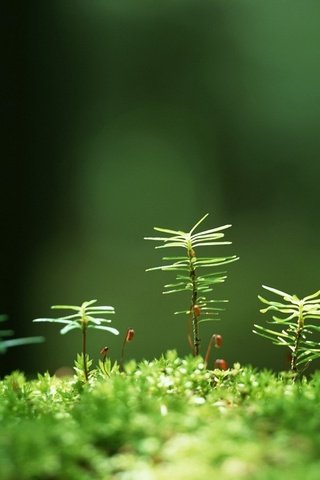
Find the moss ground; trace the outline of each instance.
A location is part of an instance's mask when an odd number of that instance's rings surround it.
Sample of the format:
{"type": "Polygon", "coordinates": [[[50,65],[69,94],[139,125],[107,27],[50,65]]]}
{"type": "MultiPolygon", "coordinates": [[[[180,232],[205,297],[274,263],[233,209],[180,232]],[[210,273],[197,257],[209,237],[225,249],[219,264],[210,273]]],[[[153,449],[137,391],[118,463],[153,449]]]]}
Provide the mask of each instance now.
{"type": "Polygon", "coordinates": [[[108,376],[97,370],[93,373],[89,383],[84,385],[78,377],[60,379],[46,374],[28,382],[21,373],[15,372],[0,381],[0,480],[49,479],[176,480],[233,479],[274,480],[283,478],[310,480],[320,479],[320,373],[314,374],[312,378],[294,384],[289,374],[275,374],[237,365],[226,371],[207,371],[201,358],[180,358],[173,352],[168,352],[164,357],[150,362],[129,362],[121,374],[116,367],[108,376]]]}

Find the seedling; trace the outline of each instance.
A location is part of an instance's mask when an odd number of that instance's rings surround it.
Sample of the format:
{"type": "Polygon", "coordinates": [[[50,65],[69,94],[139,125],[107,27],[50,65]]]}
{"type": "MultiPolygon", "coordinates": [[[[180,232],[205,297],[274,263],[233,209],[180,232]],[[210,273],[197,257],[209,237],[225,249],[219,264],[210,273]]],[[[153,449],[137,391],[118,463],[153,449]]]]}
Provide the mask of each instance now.
{"type": "Polygon", "coordinates": [[[291,353],[291,371],[294,372],[296,379],[308,367],[312,360],[320,357],[320,346],[319,341],[309,340],[310,336],[315,332],[320,332],[320,325],[313,324],[312,319],[320,320],[320,290],[300,300],[296,295],[291,295],[267,286],[262,286],[267,290],[283,298],[284,302],[279,302],[271,301],[259,296],[260,301],[269,306],[260,310],[263,313],[274,311],[284,315],[284,319],[277,316],[272,316],[272,320],[268,322],[276,325],[283,329],[280,331],[273,330],[259,325],[254,325],[255,329],[253,332],[270,340],[276,345],[285,346],[289,348],[291,353]]]}
{"type": "MultiPolygon", "coordinates": [[[[2,339],[14,335],[14,331],[10,329],[6,330],[0,330],[0,353],[5,353],[8,348],[30,344],[42,343],[44,341],[44,337],[40,336],[30,337],[11,339],[2,339]]],[[[0,315],[0,322],[3,322],[7,320],[7,315],[0,315]]]]}
{"type": "Polygon", "coordinates": [[[232,244],[228,241],[220,241],[225,236],[222,231],[232,226],[226,225],[195,233],[198,226],[207,218],[208,214],[206,214],[193,226],[189,232],[179,231],[164,228],[154,227],[154,230],[169,235],[162,237],[145,237],[146,240],[151,240],[163,243],[155,248],[182,248],[185,252],[183,256],[177,256],[163,257],[162,260],[170,263],[163,265],[147,269],[147,271],[157,270],[178,272],[176,276],[176,283],[170,284],[166,284],[164,294],[174,293],[182,291],[187,291],[191,293],[190,305],[189,309],[181,311],[175,312],[175,314],[184,314],[188,315],[191,333],[189,335],[194,356],[199,354],[200,346],[199,325],[204,322],[219,320],[216,317],[222,309],[213,304],[220,302],[226,302],[229,300],[220,300],[212,299],[208,300],[204,294],[211,292],[213,285],[224,282],[227,277],[225,271],[213,272],[199,275],[198,270],[215,268],[238,260],[238,256],[210,257],[198,257],[196,254],[196,248],[202,247],[232,244]]]}
{"type": "MultiPolygon", "coordinates": [[[[101,315],[107,315],[115,313],[113,306],[100,306],[92,305],[98,300],[93,300],[82,303],[82,306],[64,305],[57,305],[51,306],[51,309],[59,309],[75,311],[76,313],[69,315],[56,318],[38,318],[32,321],[37,322],[59,323],[65,325],[60,331],[61,334],[65,334],[75,329],[80,329],[82,334],[82,360],[81,367],[83,370],[85,380],[88,381],[88,371],[89,369],[87,351],[87,329],[103,330],[118,335],[119,331],[112,327],[101,324],[107,323],[111,323],[110,319],[101,318],[101,315]]],[[[76,361],[80,364],[80,358],[76,361]]]]}

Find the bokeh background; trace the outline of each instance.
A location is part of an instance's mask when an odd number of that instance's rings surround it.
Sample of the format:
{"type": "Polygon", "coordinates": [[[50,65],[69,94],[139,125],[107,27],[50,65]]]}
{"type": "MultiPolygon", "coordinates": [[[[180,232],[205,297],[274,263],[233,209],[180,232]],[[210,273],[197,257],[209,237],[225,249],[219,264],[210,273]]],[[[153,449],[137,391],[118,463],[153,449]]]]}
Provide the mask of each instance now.
{"type": "Polygon", "coordinates": [[[8,314],[16,336],[46,335],[46,344],[13,349],[1,358],[1,374],[16,368],[53,372],[59,367],[73,364],[75,353],[81,349],[79,331],[61,337],[57,325],[32,324],[32,318],[51,315],[50,305],[60,303],[78,304],[94,298],[117,309],[112,323],[121,331],[120,337],[92,333],[88,352],[97,359],[100,347],[109,345],[112,359],[119,358],[122,338],[128,326],[136,330],[136,338],[128,347],[126,356],[149,359],[175,347],[181,355],[188,353],[185,320],[172,314],[190,302],[186,294],[162,296],[162,285],[173,279],[173,273],[145,272],[146,267],[159,265],[161,254],[142,238],[152,234],[153,225],[187,230],[206,212],[210,213],[204,228],[232,223],[226,237],[233,242],[226,253],[240,255],[240,262],[228,265],[228,281],[215,289],[215,297],[231,300],[219,323],[205,324],[202,329],[203,350],[212,332],[223,334],[223,350],[214,353],[230,362],[250,363],[258,367],[281,369],[286,367],[286,353],[251,333],[253,323],[264,323],[257,297],[264,284],[303,296],[319,289],[320,55],[320,3],[313,1],[199,0],[136,0],[108,0],[76,1],[57,0],[13,3],[1,13],[1,24],[5,39],[3,57],[5,62],[2,110],[5,121],[1,182],[1,312],[8,314]]]}

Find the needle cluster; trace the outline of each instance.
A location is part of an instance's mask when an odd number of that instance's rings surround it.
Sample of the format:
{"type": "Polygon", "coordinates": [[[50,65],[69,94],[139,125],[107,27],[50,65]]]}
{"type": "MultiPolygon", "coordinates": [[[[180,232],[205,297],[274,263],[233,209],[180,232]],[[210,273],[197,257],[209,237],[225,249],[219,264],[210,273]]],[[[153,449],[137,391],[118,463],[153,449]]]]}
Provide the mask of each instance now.
{"type": "Polygon", "coordinates": [[[296,296],[284,292],[267,286],[262,286],[267,290],[283,298],[282,302],[268,300],[261,296],[258,296],[261,302],[268,306],[260,310],[260,313],[275,312],[281,316],[273,315],[271,320],[268,323],[276,325],[281,329],[275,330],[258,325],[254,325],[255,329],[253,332],[272,341],[276,345],[284,346],[288,347],[291,353],[291,370],[298,376],[306,369],[313,360],[320,357],[319,341],[312,339],[313,334],[320,332],[320,324],[312,322],[315,320],[320,320],[320,290],[301,299],[296,296]]]}

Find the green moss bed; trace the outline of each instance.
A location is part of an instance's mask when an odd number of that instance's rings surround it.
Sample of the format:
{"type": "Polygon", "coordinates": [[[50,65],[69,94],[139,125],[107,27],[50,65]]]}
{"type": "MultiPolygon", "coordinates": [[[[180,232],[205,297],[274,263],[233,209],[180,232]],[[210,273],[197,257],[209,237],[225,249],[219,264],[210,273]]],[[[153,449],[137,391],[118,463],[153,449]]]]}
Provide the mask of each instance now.
{"type": "Polygon", "coordinates": [[[116,367],[104,374],[100,370],[93,371],[89,383],[84,384],[79,377],[57,378],[46,374],[28,382],[22,373],[14,372],[0,381],[0,480],[47,479],[61,479],[168,480],[291,479],[318,480],[320,476],[320,373],[316,372],[311,378],[294,383],[289,373],[276,374],[238,365],[226,371],[207,370],[201,357],[179,358],[175,352],[169,352],[161,358],[150,362],[128,362],[123,373],[116,367]]]}

